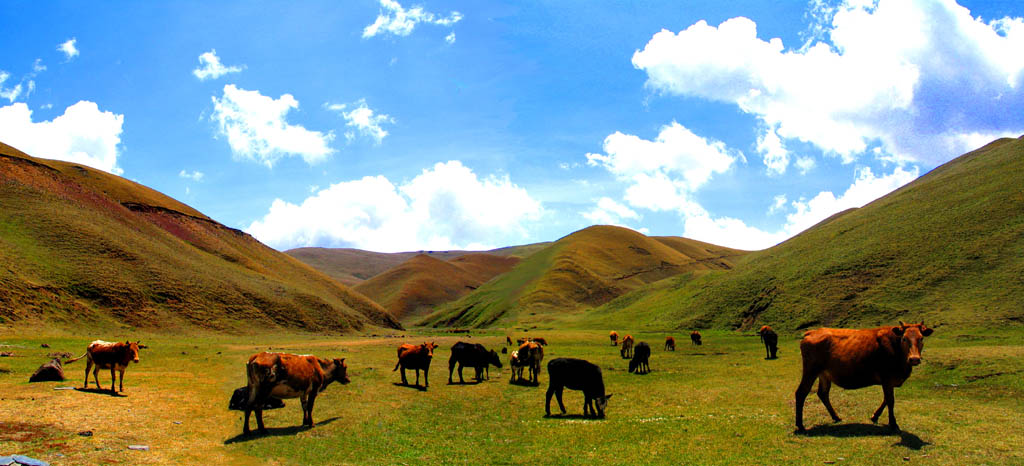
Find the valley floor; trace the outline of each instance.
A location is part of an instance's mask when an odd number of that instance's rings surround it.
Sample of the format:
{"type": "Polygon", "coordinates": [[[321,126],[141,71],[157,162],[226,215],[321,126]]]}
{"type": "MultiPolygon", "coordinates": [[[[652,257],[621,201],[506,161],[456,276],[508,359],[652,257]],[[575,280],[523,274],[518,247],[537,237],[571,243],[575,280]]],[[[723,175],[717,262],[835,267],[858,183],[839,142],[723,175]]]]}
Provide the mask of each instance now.
{"type": "MultiPolygon", "coordinates": [[[[0,360],[0,454],[22,454],[59,464],[589,464],[830,464],[892,464],[898,462],[937,464],[1024,464],[1024,435],[1019,431],[1024,414],[1024,330],[997,333],[940,328],[926,341],[924,363],[896,393],[896,414],[904,433],[895,435],[867,420],[882,398],[879,386],[854,391],[832,390],[832,401],[844,422],[832,425],[816,396],[809,396],[805,413],[808,435],[793,434],[793,394],[801,372],[797,337],[782,337],[779,360],[766,361],[759,338],[730,332],[704,332],[704,346],[691,346],[684,332],[676,332],[677,352],[662,352],[665,334],[633,334],[653,347],[650,375],[632,375],[604,331],[537,331],[531,334],[546,337],[545,361],[562,356],[585,358],[601,366],[611,399],[606,420],[582,419],[582,392],[565,391],[567,417],[544,418],[544,395],[549,377],[543,369],[539,387],[508,384],[509,368],[490,370],[491,379],[480,384],[447,385],[449,346],[461,339],[501,350],[506,333],[464,336],[422,334],[405,338],[277,336],[143,338],[148,347],[126,373],[124,396],[53,388],[82,385],[85,360],[66,366],[67,381],[29,384],[27,379],[49,352],[66,351],[78,357],[92,339],[0,333],[0,351],[16,353],[0,360]],[[286,400],[286,408],[265,412],[269,436],[241,437],[241,413],[226,409],[232,390],[245,384],[244,364],[249,354],[268,349],[348,359],[351,385],[332,384],[317,400],[314,429],[302,429],[299,400],[286,400]],[[395,348],[403,342],[418,343],[429,339],[438,342],[427,391],[396,385],[395,348]],[[128,445],[149,445],[149,451],[127,450],[128,445]]],[[[100,383],[109,384],[109,371],[100,373],[100,383]]]]}

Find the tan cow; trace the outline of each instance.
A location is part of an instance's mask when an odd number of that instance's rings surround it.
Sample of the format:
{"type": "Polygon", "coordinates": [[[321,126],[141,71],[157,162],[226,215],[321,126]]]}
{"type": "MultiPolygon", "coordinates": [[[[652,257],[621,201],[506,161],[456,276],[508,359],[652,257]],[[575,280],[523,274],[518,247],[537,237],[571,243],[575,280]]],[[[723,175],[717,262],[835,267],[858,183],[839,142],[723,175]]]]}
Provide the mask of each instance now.
{"type": "Polygon", "coordinates": [[[627,359],[631,359],[633,355],[634,338],[630,335],[626,335],[622,340],[622,345],[620,350],[620,354],[622,358],[627,359]]]}
{"type": "Polygon", "coordinates": [[[537,384],[542,361],[544,356],[543,347],[539,344],[535,342],[526,342],[516,351],[520,366],[525,367],[529,369],[529,382],[537,384]]]}
{"type": "Polygon", "coordinates": [[[618,344],[618,333],[615,331],[611,331],[609,335],[612,347],[613,346],[617,346],[618,344]]]}
{"type": "Polygon", "coordinates": [[[92,341],[82,356],[64,361],[64,364],[70,364],[87,356],[87,366],[85,370],[85,377],[84,388],[88,388],[88,376],[94,365],[93,375],[97,388],[101,388],[98,379],[98,372],[102,369],[110,369],[112,379],[111,392],[114,392],[115,378],[115,371],[119,371],[119,391],[123,393],[123,379],[124,373],[130,362],[139,363],[139,348],[146,348],[139,341],[133,342],[127,341],[123,343],[119,342],[108,342],[100,340],[92,341]]]}
{"type": "Polygon", "coordinates": [[[419,371],[423,369],[424,377],[424,388],[429,387],[428,375],[429,369],[433,354],[433,350],[439,346],[433,342],[425,343],[419,345],[403,344],[397,350],[398,361],[393,371],[397,370],[401,367],[401,379],[403,385],[408,385],[405,373],[406,369],[411,369],[416,371],[416,385],[419,385],[419,371]]]}
{"type": "Polygon", "coordinates": [[[249,421],[251,412],[255,409],[258,432],[264,435],[267,431],[262,418],[263,407],[269,398],[283,399],[290,398],[300,398],[303,415],[303,425],[311,427],[314,425],[312,414],[316,397],[332,382],[349,383],[345,358],[329,360],[309,355],[301,355],[261,352],[250,357],[246,366],[249,398],[245,410],[243,434],[250,434],[249,421]]]}

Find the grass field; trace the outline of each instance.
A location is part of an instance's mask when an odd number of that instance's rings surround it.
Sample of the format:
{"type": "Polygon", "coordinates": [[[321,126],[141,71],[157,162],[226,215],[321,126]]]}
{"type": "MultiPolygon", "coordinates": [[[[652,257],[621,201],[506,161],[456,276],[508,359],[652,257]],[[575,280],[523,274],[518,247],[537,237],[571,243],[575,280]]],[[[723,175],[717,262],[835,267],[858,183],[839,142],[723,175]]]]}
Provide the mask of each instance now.
{"type": "MultiPolygon", "coordinates": [[[[805,420],[810,434],[794,435],[792,399],[800,371],[796,336],[782,336],[779,360],[766,361],[758,338],[730,332],[705,332],[704,346],[692,347],[680,332],[677,352],[662,352],[663,333],[633,334],[653,346],[650,375],[631,375],[604,331],[537,332],[549,340],[545,360],[562,356],[582,357],[600,365],[611,397],[606,420],[582,420],[582,393],[566,390],[567,417],[543,417],[547,372],[542,373],[539,387],[508,384],[508,369],[491,369],[491,379],[478,385],[447,385],[448,348],[459,338],[443,334],[397,338],[373,337],[248,336],[142,337],[149,347],[126,373],[124,397],[52,388],[82,385],[84,360],[67,366],[68,382],[27,384],[28,377],[51,350],[81,354],[89,339],[33,334],[0,334],[0,350],[17,354],[0,360],[0,454],[20,453],[61,464],[524,464],[634,463],[639,464],[823,464],[891,464],[895,462],[938,464],[1024,464],[1024,435],[1020,431],[1024,401],[1024,330],[974,331],[941,327],[926,342],[924,362],[897,393],[896,412],[904,434],[894,434],[866,420],[882,398],[878,386],[856,391],[833,390],[833,402],[844,422],[832,426],[817,397],[809,396],[805,420]],[[268,349],[348,358],[351,385],[332,385],[318,398],[312,430],[299,427],[301,416],[298,400],[288,400],[286,408],[265,413],[270,436],[241,437],[241,413],[226,410],[231,391],[244,384],[244,362],[251,353],[268,349]],[[402,342],[439,342],[427,392],[396,385],[394,348],[402,342]],[[150,451],[127,450],[133,444],[149,445],[150,451]]],[[[505,332],[469,338],[493,348],[503,346],[505,332]]]]}

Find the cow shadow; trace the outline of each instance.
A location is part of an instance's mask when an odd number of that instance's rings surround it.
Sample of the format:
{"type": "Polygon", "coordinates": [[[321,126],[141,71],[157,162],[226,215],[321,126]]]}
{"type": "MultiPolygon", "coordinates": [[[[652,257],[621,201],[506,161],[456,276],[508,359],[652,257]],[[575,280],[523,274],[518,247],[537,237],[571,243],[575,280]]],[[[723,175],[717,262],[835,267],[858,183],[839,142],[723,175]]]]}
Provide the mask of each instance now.
{"type": "Polygon", "coordinates": [[[420,385],[411,385],[406,383],[394,382],[393,385],[395,386],[409,388],[416,389],[420,391],[427,391],[428,387],[420,385]]]}
{"type": "Polygon", "coordinates": [[[810,437],[830,436],[840,438],[877,436],[881,437],[898,435],[901,440],[892,446],[902,446],[914,450],[919,450],[931,443],[925,441],[916,435],[912,433],[904,431],[896,432],[892,430],[887,426],[875,424],[857,423],[859,424],[827,424],[815,426],[799,434],[810,437]]]}
{"type": "Polygon", "coordinates": [[[333,417],[322,421],[318,421],[314,427],[302,425],[283,427],[268,427],[266,434],[261,434],[254,431],[249,434],[239,434],[224,441],[224,445],[255,440],[262,438],[284,436],[289,436],[313,429],[313,428],[331,423],[341,418],[337,417],[333,417]]]}
{"type": "Polygon", "coordinates": [[[604,417],[598,417],[586,416],[582,414],[554,414],[550,415],[544,415],[542,419],[559,420],[573,420],[596,421],[604,421],[607,419],[604,417]]]}
{"type": "Polygon", "coordinates": [[[95,394],[100,394],[109,396],[114,397],[127,397],[127,395],[122,394],[118,392],[107,389],[99,388],[89,388],[75,387],[74,390],[80,392],[95,394]]]}
{"type": "Polygon", "coordinates": [[[540,382],[532,382],[526,379],[516,379],[518,380],[513,380],[508,383],[514,385],[529,387],[536,387],[540,386],[540,382]]]}
{"type": "Polygon", "coordinates": [[[482,383],[482,381],[470,380],[468,381],[456,381],[448,382],[448,385],[477,385],[481,383],[482,383]]]}

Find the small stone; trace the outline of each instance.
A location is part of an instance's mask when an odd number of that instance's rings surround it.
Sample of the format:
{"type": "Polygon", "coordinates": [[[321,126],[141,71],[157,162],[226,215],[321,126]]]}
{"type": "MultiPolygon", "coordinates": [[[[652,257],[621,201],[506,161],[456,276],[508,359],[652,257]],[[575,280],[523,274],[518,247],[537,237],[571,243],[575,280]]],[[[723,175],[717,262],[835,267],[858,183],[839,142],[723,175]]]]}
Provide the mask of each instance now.
{"type": "Polygon", "coordinates": [[[146,445],[129,445],[128,448],[129,450],[144,451],[148,451],[150,446],[146,445]]]}
{"type": "Polygon", "coordinates": [[[910,461],[910,457],[903,457],[903,460],[906,461],[910,461]]]}
{"type": "Polygon", "coordinates": [[[81,436],[85,437],[89,437],[93,436],[93,432],[90,430],[84,430],[86,431],[82,431],[78,432],[78,435],[81,436]]]}
{"type": "Polygon", "coordinates": [[[173,424],[180,425],[182,424],[182,421],[173,421],[173,424]]]}

